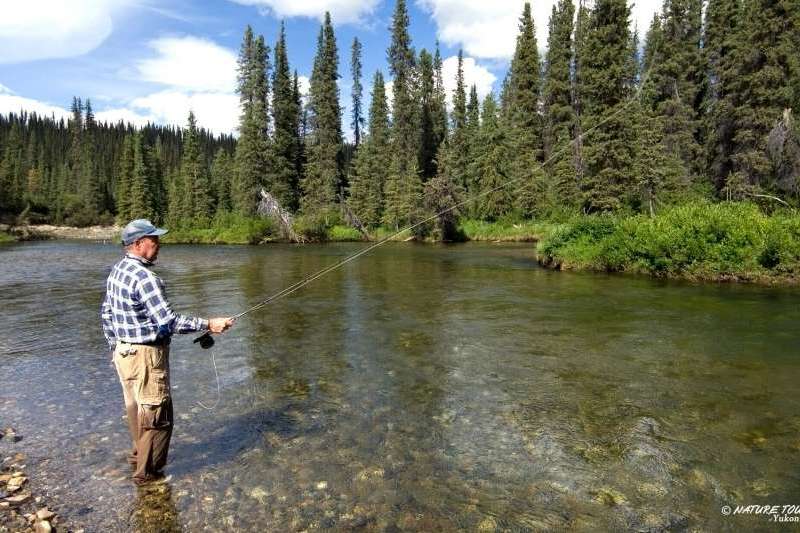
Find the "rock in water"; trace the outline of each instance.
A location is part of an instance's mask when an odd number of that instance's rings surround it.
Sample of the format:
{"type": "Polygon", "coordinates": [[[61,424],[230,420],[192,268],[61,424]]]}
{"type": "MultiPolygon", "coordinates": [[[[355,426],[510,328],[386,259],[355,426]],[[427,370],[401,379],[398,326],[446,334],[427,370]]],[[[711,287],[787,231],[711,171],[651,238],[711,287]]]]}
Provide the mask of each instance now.
{"type": "Polygon", "coordinates": [[[35,533],[52,533],[52,527],[49,521],[45,520],[35,522],[34,527],[35,533]]]}
{"type": "Polygon", "coordinates": [[[36,512],[36,516],[41,520],[49,520],[55,516],[55,513],[54,513],[45,507],[36,512]]]}

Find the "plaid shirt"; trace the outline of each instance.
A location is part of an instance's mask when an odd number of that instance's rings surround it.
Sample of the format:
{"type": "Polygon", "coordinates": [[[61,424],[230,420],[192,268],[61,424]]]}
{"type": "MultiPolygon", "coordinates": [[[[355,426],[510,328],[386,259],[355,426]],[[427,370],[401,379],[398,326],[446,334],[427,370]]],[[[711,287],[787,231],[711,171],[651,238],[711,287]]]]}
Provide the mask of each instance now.
{"type": "Polygon", "coordinates": [[[112,350],[118,341],[137,344],[148,343],[164,339],[168,340],[173,333],[186,333],[208,329],[208,320],[176,314],[165,297],[165,283],[148,268],[153,263],[128,253],[124,258],[114,265],[107,279],[105,297],[101,306],[101,315],[103,332],[112,350]]]}

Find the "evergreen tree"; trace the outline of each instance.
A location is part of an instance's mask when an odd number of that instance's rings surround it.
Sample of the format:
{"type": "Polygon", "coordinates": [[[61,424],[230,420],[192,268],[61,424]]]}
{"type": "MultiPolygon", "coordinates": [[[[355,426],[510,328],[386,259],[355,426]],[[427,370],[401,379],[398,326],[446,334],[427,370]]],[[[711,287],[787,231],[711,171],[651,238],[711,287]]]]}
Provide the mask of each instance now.
{"type": "Polygon", "coordinates": [[[268,51],[262,36],[254,38],[251,27],[247,25],[238,61],[238,89],[242,111],[239,130],[240,136],[236,146],[236,177],[232,191],[234,210],[250,216],[255,212],[258,188],[262,185],[267,172],[267,156],[268,150],[267,125],[268,107],[267,103],[268,89],[267,84],[268,68],[267,61],[268,51]]]}
{"type": "Polygon", "coordinates": [[[411,38],[408,31],[409,21],[405,0],[396,0],[391,29],[392,33],[390,46],[387,53],[390,72],[393,77],[392,123],[390,172],[386,182],[384,221],[391,226],[398,227],[417,220],[422,212],[422,184],[419,165],[419,143],[418,114],[414,96],[416,92],[415,81],[415,53],[411,45],[411,38]]]}
{"type": "Polygon", "coordinates": [[[569,144],[573,137],[576,118],[573,103],[571,72],[572,60],[572,39],[574,8],[572,0],[560,0],[552,10],[549,26],[548,49],[545,64],[545,71],[542,91],[543,95],[543,155],[546,165],[550,195],[550,203],[560,202],[574,205],[578,199],[578,183],[574,166],[573,153],[569,144]]]}
{"type": "Polygon", "coordinates": [[[327,216],[326,214],[335,203],[340,188],[342,138],[341,111],[339,104],[338,73],[338,52],[330,15],[327,11],[321,28],[311,81],[309,106],[311,113],[311,133],[308,145],[308,162],[306,166],[306,175],[301,185],[303,193],[301,208],[305,214],[327,216]]]}
{"type": "Polygon", "coordinates": [[[273,99],[274,132],[273,155],[271,162],[270,171],[271,192],[284,208],[296,209],[298,180],[297,167],[298,133],[298,121],[299,109],[295,99],[294,84],[288,60],[284,25],[282,22],[278,40],[275,46],[272,95],[273,99]]]}
{"type": "Polygon", "coordinates": [[[474,168],[473,173],[479,177],[475,193],[480,195],[475,208],[475,216],[485,220],[494,221],[509,213],[513,204],[512,189],[507,186],[509,169],[508,139],[506,131],[500,124],[497,104],[491,92],[484,100],[482,108],[482,118],[479,132],[475,146],[474,160],[472,164],[474,168]]]}
{"type": "Polygon", "coordinates": [[[436,174],[436,155],[440,141],[437,137],[436,112],[435,76],[434,71],[433,57],[424,49],[420,52],[419,65],[420,84],[418,100],[420,104],[420,139],[419,166],[422,172],[422,178],[425,182],[436,174]]]}
{"type": "Polygon", "coordinates": [[[351,209],[365,225],[372,227],[379,225],[382,219],[384,187],[387,179],[389,164],[391,157],[389,152],[390,132],[388,106],[386,99],[384,78],[381,72],[377,71],[374,76],[369,114],[369,127],[367,135],[355,158],[350,182],[348,204],[351,209]]]}
{"type": "Polygon", "coordinates": [[[575,37],[573,41],[573,50],[572,65],[573,69],[572,84],[573,91],[572,98],[572,104],[575,114],[575,120],[573,128],[573,156],[577,187],[582,188],[585,175],[585,164],[583,152],[583,130],[582,126],[583,116],[583,109],[584,77],[582,73],[586,50],[587,34],[590,18],[590,10],[584,5],[583,0],[579,0],[579,6],[575,26],[575,37]]]}
{"type": "Polygon", "coordinates": [[[132,198],[131,198],[133,182],[134,156],[134,137],[131,135],[126,135],[124,139],[120,156],[119,167],[116,190],[117,210],[117,222],[122,225],[126,224],[132,219],[132,198]]]}
{"type": "Polygon", "coordinates": [[[796,2],[787,2],[779,0],[753,0],[746,2],[739,49],[738,74],[729,84],[734,121],[731,159],[733,172],[749,187],[775,190],[775,169],[768,158],[767,142],[770,131],[781,121],[785,109],[789,109],[796,103],[793,84],[800,72],[798,50],[795,46],[800,28],[800,5],[796,2]]]}
{"type": "Polygon", "coordinates": [[[137,219],[142,218],[153,220],[156,214],[153,208],[153,190],[148,150],[141,133],[136,133],[133,138],[133,148],[134,152],[132,173],[131,177],[130,200],[131,210],[130,215],[131,219],[137,219]]]}
{"type": "Polygon", "coordinates": [[[531,13],[530,3],[526,2],[520,22],[515,52],[510,66],[505,108],[507,112],[506,117],[511,136],[510,141],[512,145],[510,178],[514,181],[517,189],[516,202],[518,211],[525,216],[531,215],[542,201],[543,191],[543,176],[540,168],[542,127],[539,109],[540,87],[540,66],[534,20],[531,13]]]}
{"type": "Polygon", "coordinates": [[[732,169],[733,136],[735,127],[733,86],[736,84],[739,42],[742,37],[740,4],[739,0],[709,0],[706,12],[706,18],[703,42],[703,49],[708,70],[708,89],[704,103],[706,151],[708,155],[708,171],[718,191],[722,190],[732,169]]]}
{"type": "MultiPolygon", "coordinates": [[[[472,195],[479,190],[479,181],[480,177],[476,172],[476,168],[473,163],[479,140],[480,124],[480,103],[477,94],[477,89],[475,85],[471,85],[469,99],[466,108],[465,144],[467,165],[466,166],[464,183],[467,194],[472,195]]],[[[475,215],[475,207],[473,204],[470,209],[475,215]]]]}
{"type": "Polygon", "coordinates": [[[703,73],[700,44],[701,36],[701,16],[702,0],[671,0],[664,5],[663,26],[655,19],[647,38],[647,49],[645,53],[645,72],[649,74],[646,97],[648,106],[660,120],[664,128],[662,142],[665,150],[683,162],[682,178],[686,186],[691,185],[704,167],[700,141],[699,102],[703,73]]]}
{"type": "Polygon", "coordinates": [[[467,177],[469,173],[468,142],[468,132],[467,101],[463,69],[463,51],[459,50],[456,77],[456,86],[452,95],[453,107],[451,118],[451,137],[448,144],[448,174],[452,177],[462,190],[467,187],[467,177]]]}
{"type": "Polygon", "coordinates": [[[211,169],[211,182],[216,198],[216,212],[226,212],[231,210],[231,177],[233,173],[233,163],[229,154],[224,148],[220,147],[217,151],[211,169]]]}
{"type": "Polygon", "coordinates": [[[97,171],[96,153],[97,149],[96,124],[90,100],[86,99],[84,129],[82,136],[82,160],[80,166],[81,173],[79,185],[79,190],[86,213],[86,219],[93,221],[99,213],[102,205],[102,196],[97,171]]]}
{"type": "Polygon", "coordinates": [[[439,48],[439,44],[437,39],[433,65],[434,67],[434,84],[431,114],[431,118],[433,125],[433,143],[437,148],[437,152],[447,137],[448,131],[448,117],[446,105],[446,92],[443,77],[443,64],[439,48]]]}
{"type": "Polygon", "coordinates": [[[204,156],[201,152],[194,113],[190,110],[187,125],[184,131],[183,155],[181,165],[181,175],[187,196],[192,199],[185,206],[184,216],[191,219],[201,226],[207,224],[212,212],[209,178],[204,156]]]}
{"type": "Polygon", "coordinates": [[[584,153],[586,176],[583,184],[584,208],[589,211],[600,211],[621,208],[635,193],[635,182],[634,169],[637,139],[631,124],[633,117],[631,107],[626,104],[634,89],[635,70],[633,43],[628,22],[630,11],[625,0],[598,0],[592,13],[587,33],[581,73],[583,77],[582,90],[584,153]]]}
{"type": "Polygon", "coordinates": [[[352,126],[354,133],[354,145],[357,149],[361,143],[364,120],[362,113],[362,94],[363,90],[361,81],[362,71],[361,55],[362,45],[356,36],[353,41],[351,49],[351,70],[353,82],[352,91],[352,126]]]}

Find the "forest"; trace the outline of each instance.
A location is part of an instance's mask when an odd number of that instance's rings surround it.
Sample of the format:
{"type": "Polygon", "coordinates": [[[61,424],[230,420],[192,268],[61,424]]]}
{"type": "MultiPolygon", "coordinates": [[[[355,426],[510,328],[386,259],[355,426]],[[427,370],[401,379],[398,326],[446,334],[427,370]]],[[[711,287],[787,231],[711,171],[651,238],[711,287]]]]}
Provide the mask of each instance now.
{"type": "Polygon", "coordinates": [[[297,71],[291,68],[283,25],[273,47],[248,26],[244,31],[238,61],[238,90],[241,106],[238,135],[214,135],[198,126],[191,112],[184,127],[97,123],[89,99],[73,98],[69,121],[24,112],[0,116],[0,217],[3,221],[79,225],[123,223],[140,216],[184,231],[253,220],[262,187],[292,213],[299,233],[323,239],[335,226],[355,222],[370,231],[394,231],[433,216],[435,222],[414,227],[414,236],[440,240],[455,240],[464,221],[508,223],[604,214],[653,217],[676,205],[750,201],[767,213],[800,205],[800,129],[792,113],[800,106],[800,3],[775,0],[709,0],[704,11],[703,0],[666,0],[643,37],[630,29],[630,7],[625,0],[596,0],[591,6],[558,0],[548,21],[534,21],[528,3],[521,14],[515,52],[500,92],[478,99],[476,87],[466,86],[460,62],[450,110],[447,104],[440,51],[414,48],[405,0],[395,1],[386,72],[362,73],[361,44],[357,37],[345,51],[338,45],[331,16],[326,14],[320,28],[308,95],[301,94],[297,71]],[[353,86],[350,118],[343,117],[338,85],[341,55],[347,57],[353,86]],[[343,135],[345,119],[354,132],[351,143],[343,135]],[[366,83],[370,92],[369,110],[362,105],[366,83]],[[546,27],[546,46],[539,45],[546,27]]]}

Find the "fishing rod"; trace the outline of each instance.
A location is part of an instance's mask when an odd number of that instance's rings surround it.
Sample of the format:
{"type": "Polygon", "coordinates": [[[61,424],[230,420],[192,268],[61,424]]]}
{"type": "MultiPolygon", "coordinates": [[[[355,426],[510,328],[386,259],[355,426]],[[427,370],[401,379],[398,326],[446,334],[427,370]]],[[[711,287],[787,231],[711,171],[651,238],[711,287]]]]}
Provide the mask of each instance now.
{"type": "MultiPolygon", "coordinates": [[[[526,176],[520,176],[495,187],[468,198],[422,220],[399,230],[361,250],[277,292],[242,312],[231,317],[234,322],[244,316],[298,290],[304,286],[332,271],[337,269],[406,232],[414,229],[456,209],[487,195],[502,189],[522,179],[526,176]]],[[[602,120],[573,139],[559,150],[553,153],[549,158],[535,166],[533,170],[538,171],[562,153],[580,139],[617,116],[640,96],[654,64],[646,71],[637,90],[633,96],[615,111],[602,120]]],[[[203,349],[211,348],[215,341],[210,331],[207,331],[195,339],[192,343],[199,343],[203,349]]],[[[526,183],[511,192],[516,192],[523,189],[530,184],[526,183]]],[[[498,167],[497,172],[504,178],[508,178],[498,167]]]]}

